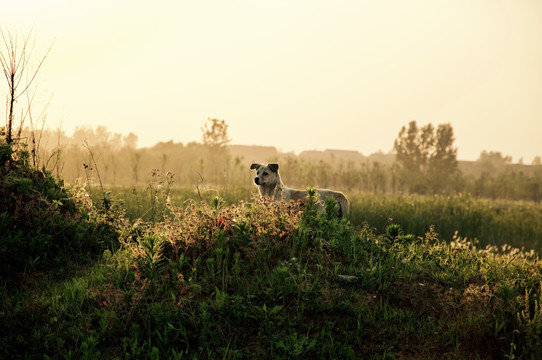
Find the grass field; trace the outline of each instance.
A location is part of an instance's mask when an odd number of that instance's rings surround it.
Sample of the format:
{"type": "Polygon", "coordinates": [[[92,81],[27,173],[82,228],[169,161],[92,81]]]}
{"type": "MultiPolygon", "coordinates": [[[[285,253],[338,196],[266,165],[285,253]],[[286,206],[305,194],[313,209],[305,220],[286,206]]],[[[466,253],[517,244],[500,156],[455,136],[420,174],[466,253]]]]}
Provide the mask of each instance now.
{"type": "MultiPolygon", "coordinates": [[[[375,229],[377,233],[382,233],[390,222],[400,224],[407,233],[423,236],[433,225],[441,240],[451,241],[458,237],[465,237],[483,247],[487,245],[501,246],[506,245],[542,253],[542,205],[531,202],[477,199],[467,195],[451,196],[434,196],[362,193],[349,194],[351,212],[350,218],[353,225],[361,227],[367,224],[375,229]]],[[[133,220],[139,217],[149,220],[155,217],[161,217],[166,210],[166,197],[173,204],[181,206],[191,200],[198,201],[204,200],[208,201],[215,196],[221,196],[226,204],[235,204],[241,201],[251,201],[256,194],[254,187],[232,187],[226,194],[211,190],[191,188],[181,189],[159,189],[151,190],[151,186],[136,188],[113,188],[108,190],[114,199],[122,199],[128,217],[133,220]]],[[[94,190],[93,197],[96,203],[100,202],[101,192],[94,190]]]]}
{"type": "Polygon", "coordinates": [[[119,228],[120,250],[106,250],[97,262],[64,266],[62,275],[57,271],[35,271],[24,274],[16,281],[3,281],[1,297],[0,358],[123,359],[238,359],[251,358],[274,359],[402,359],[406,358],[445,359],[537,358],[542,355],[542,320],[541,265],[537,255],[508,247],[477,250],[464,238],[445,244],[431,228],[422,237],[409,234],[396,224],[388,224],[381,234],[368,227],[356,227],[336,217],[332,207],[321,213],[311,202],[307,205],[262,202],[257,199],[228,206],[217,197],[207,202],[190,202],[181,207],[167,204],[168,217],[146,223],[138,222],[119,228]]]}
{"type": "Polygon", "coordinates": [[[503,246],[507,244],[519,248],[532,249],[542,254],[542,205],[529,202],[476,199],[465,195],[457,196],[389,195],[357,194],[351,197],[352,219],[353,224],[360,224],[366,222],[381,232],[390,221],[401,224],[409,234],[423,235],[432,224],[442,240],[450,241],[457,236],[466,237],[472,241],[477,239],[482,247],[489,245],[503,246]]]}
{"type": "Polygon", "coordinates": [[[66,188],[31,169],[2,176],[0,199],[14,209],[0,214],[0,225],[5,234],[0,251],[3,261],[0,274],[0,358],[21,359],[366,359],[534,359],[542,357],[542,265],[536,252],[540,231],[540,206],[526,203],[490,202],[465,197],[436,197],[351,194],[351,219],[337,219],[332,203],[320,212],[312,199],[306,204],[263,201],[248,188],[230,188],[224,195],[205,188],[177,190],[162,182],[143,188],[99,189],[66,188]]]}

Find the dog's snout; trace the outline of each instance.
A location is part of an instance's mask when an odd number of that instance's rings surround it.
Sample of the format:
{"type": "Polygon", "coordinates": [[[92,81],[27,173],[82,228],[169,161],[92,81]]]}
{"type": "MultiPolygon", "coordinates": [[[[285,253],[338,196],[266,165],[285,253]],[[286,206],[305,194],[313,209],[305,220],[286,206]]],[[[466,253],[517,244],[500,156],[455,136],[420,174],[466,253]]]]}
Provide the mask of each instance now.
{"type": "Polygon", "coordinates": [[[254,181],[256,185],[260,185],[260,178],[259,177],[255,177],[254,180],[254,181]]]}

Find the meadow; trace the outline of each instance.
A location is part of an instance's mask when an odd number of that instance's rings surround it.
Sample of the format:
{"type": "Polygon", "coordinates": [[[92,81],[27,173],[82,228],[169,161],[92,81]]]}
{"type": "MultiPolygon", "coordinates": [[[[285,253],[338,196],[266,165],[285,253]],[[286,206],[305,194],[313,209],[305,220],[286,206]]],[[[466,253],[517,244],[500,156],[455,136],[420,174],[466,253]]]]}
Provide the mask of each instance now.
{"type": "MultiPolygon", "coordinates": [[[[350,220],[353,225],[359,227],[367,225],[382,234],[389,223],[400,224],[405,232],[421,237],[433,226],[441,239],[449,242],[458,237],[466,238],[482,247],[489,245],[501,246],[508,245],[542,253],[542,204],[529,201],[523,201],[479,199],[465,194],[454,195],[380,194],[365,192],[353,192],[348,195],[351,209],[350,220]]],[[[167,211],[166,200],[174,204],[181,205],[191,201],[207,201],[215,196],[220,196],[226,204],[233,205],[241,201],[249,201],[258,195],[256,186],[233,186],[221,191],[210,190],[206,188],[187,187],[179,188],[161,184],[159,188],[156,183],[150,182],[148,186],[130,187],[113,187],[106,189],[108,196],[121,201],[129,219],[134,220],[138,218],[149,220],[162,217],[167,211]]],[[[94,202],[99,203],[104,196],[102,190],[96,189],[92,191],[94,202]]]]}
{"type": "MultiPolygon", "coordinates": [[[[120,218],[121,202],[111,201],[107,217],[91,220],[112,223],[118,234],[119,243],[112,242],[102,253],[94,253],[92,262],[80,260],[26,270],[17,280],[3,281],[2,301],[1,356],[12,358],[117,359],[241,359],[245,358],[284,359],[318,358],[325,359],[394,359],[409,358],[442,359],[536,358],[541,355],[542,318],[541,265],[537,254],[508,247],[478,249],[466,239],[457,237],[450,243],[442,241],[431,226],[422,237],[406,233],[400,225],[390,222],[381,234],[369,226],[358,227],[336,217],[332,203],[321,213],[311,198],[307,204],[266,202],[257,198],[228,205],[220,197],[211,197],[207,202],[187,200],[182,207],[166,203],[167,216],[147,221],[126,222],[120,218]]],[[[154,216],[158,217],[162,207],[157,206],[154,216]]]]}
{"type": "Polygon", "coordinates": [[[50,173],[30,168],[24,154],[15,155],[7,148],[0,152],[6,165],[0,171],[0,231],[0,358],[27,359],[363,359],[534,359],[542,357],[542,266],[537,251],[541,209],[533,203],[495,202],[462,196],[445,197],[357,193],[350,194],[351,219],[338,219],[332,203],[319,212],[314,194],[302,203],[271,202],[256,196],[253,187],[224,187],[226,191],[213,191],[202,183],[193,188],[176,188],[172,179],[152,180],[147,186],[114,188],[70,186],[50,173]]]}

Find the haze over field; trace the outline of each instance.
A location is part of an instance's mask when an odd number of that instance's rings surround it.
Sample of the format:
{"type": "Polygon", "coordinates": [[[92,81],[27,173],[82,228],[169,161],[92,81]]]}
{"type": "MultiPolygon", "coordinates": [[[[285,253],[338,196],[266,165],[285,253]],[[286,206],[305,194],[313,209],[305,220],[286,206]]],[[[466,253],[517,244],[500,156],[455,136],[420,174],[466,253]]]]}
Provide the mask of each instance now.
{"type": "Polygon", "coordinates": [[[159,141],[188,142],[201,139],[201,127],[208,117],[226,119],[233,144],[272,145],[283,151],[333,148],[355,150],[367,155],[378,150],[390,151],[401,127],[416,119],[419,125],[449,123],[454,127],[459,160],[474,160],[485,150],[493,150],[529,162],[542,151],[542,2],[535,0],[507,1],[480,0],[468,1],[393,0],[377,1],[181,1],[96,1],[85,3],[62,0],[19,0],[2,3],[0,11],[0,23],[4,28],[24,35],[33,27],[37,40],[36,54],[42,54],[53,42],[53,47],[40,74],[40,107],[53,97],[49,107],[47,125],[70,132],[77,126],[105,126],[113,132],[138,134],[140,146],[149,146],[159,141]]]}

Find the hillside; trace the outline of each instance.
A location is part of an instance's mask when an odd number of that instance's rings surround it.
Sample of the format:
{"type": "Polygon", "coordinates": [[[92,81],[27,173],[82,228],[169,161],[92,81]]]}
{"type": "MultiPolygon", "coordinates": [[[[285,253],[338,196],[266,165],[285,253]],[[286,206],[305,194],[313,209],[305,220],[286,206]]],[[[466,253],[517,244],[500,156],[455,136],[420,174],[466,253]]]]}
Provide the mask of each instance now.
{"type": "Polygon", "coordinates": [[[438,235],[431,230],[421,237],[405,234],[398,225],[388,224],[385,234],[379,235],[368,227],[356,228],[335,216],[334,211],[318,212],[312,199],[306,204],[265,202],[258,199],[226,207],[218,197],[206,203],[193,202],[184,208],[168,204],[171,216],[155,222],[135,222],[131,227],[118,222],[119,249],[105,250],[99,262],[75,261],[85,265],[78,271],[69,270],[76,264],[39,267],[33,270],[3,275],[0,303],[0,358],[160,359],[165,358],[231,359],[362,358],[434,359],[453,358],[536,358],[541,355],[540,339],[542,334],[541,264],[536,255],[508,247],[479,249],[465,239],[457,238],[449,244],[440,241],[438,235]],[[57,276],[64,269],[64,276],[57,276]]]}
{"type": "MultiPolygon", "coordinates": [[[[19,359],[254,359],[360,359],[447,359],[541,358],[542,354],[542,265],[536,252],[519,250],[509,245],[478,247],[478,243],[456,235],[445,243],[431,226],[424,234],[405,234],[402,226],[388,219],[380,232],[367,224],[354,226],[351,219],[338,219],[333,204],[326,204],[322,212],[313,194],[300,203],[270,202],[257,196],[229,203],[208,193],[196,200],[170,198],[171,174],[166,185],[157,171],[147,189],[150,203],[142,204],[134,186],[135,212],[147,217],[126,220],[127,201],[100,188],[93,188],[95,203],[84,188],[66,185],[49,172],[31,168],[28,151],[16,151],[0,141],[0,309],[0,358],[19,359]]],[[[522,224],[515,216],[538,218],[540,209],[523,205],[513,214],[501,209],[493,210],[466,197],[456,199],[382,198],[378,204],[402,205],[403,218],[438,216],[443,229],[455,212],[472,209],[492,227],[522,224]],[[494,218],[500,211],[507,219],[494,218]]],[[[352,202],[360,214],[366,212],[357,202],[374,209],[367,197],[352,202]]],[[[382,207],[376,219],[387,211],[382,207]]]]}

